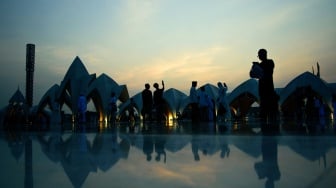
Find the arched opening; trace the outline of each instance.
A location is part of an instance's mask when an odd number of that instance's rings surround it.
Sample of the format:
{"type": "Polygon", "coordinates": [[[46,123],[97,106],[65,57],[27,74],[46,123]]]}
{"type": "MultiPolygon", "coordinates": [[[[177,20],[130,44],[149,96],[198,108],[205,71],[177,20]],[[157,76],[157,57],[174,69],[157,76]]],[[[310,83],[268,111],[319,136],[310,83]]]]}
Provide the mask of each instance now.
{"type": "Polygon", "coordinates": [[[256,97],[250,93],[246,92],[244,92],[237,97],[231,101],[230,106],[232,110],[230,111],[234,114],[231,115],[236,118],[243,118],[247,116],[251,108],[252,104],[258,103],[258,101],[256,97]]]}

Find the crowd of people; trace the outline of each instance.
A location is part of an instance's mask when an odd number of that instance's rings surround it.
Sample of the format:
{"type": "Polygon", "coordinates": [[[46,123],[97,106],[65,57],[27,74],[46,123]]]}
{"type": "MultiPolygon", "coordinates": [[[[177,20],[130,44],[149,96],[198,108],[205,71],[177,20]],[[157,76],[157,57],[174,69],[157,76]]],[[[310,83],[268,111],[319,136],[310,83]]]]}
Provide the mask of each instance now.
{"type": "Polygon", "coordinates": [[[191,86],[189,95],[191,110],[191,120],[194,122],[200,122],[222,121],[227,121],[231,119],[231,112],[227,99],[227,94],[226,94],[228,89],[226,83],[217,82],[219,83],[217,84],[219,88],[218,93],[218,97],[216,101],[209,96],[206,92],[204,86],[203,86],[199,88],[199,92],[197,92],[197,81],[192,81],[192,85],[191,86]],[[218,109],[216,114],[216,104],[218,109]]]}
{"type": "MultiPolygon", "coordinates": [[[[231,111],[228,103],[226,94],[228,89],[226,83],[218,82],[217,85],[219,89],[218,92],[218,97],[216,101],[207,94],[204,86],[200,87],[197,93],[197,81],[192,81],[189,97],[191,109],[191,118],[193,122],[206,121],[227,121],[231,119],[231,111]],[[216,114],[216,109],[218,110],[216,114]]],[[[273,76],[274,64],[273,60],[267,58],[267,51],[261,48],[258,52],[258,56],[261,62],[254,62],[250,72],[250,76],[259,80],[260,113],[260,117],[266,125],[270,121],[274,120],[278,110],[278,104],[279,96],[275,93],[273,81],[273,76]]],[[[163,80],[161,89],[158,83],[152,84],[155,89],[152,95],[150,88],[150,84],[146,83],[145,88],[142,92],[142,97],[143,107],[140,111],[144,121],[152,121],[154,117],[158,121],[165,120],[164,105],[163,93],[165,88],[163,80]],[[151,114],[155,111],[155,117],[151,114]]],[[[80,95],[78,103],[79,119],[80,123],[85,121],[85,116],[86,106],[84,96],[80,95]]],[[[115,121],[115,115],[117,110],[116,105],[117,98],[113,92],[109,103],[112,121],[115,121]]]]}
{"type": "MultiPolygon", "coordinates": [[[[223,122],[231,120],[231,110],[227,98],[228,85],[224,82],[217,82],[218,90],[218,97],[215,99],[209,96],[204,86],[197,88],[197,81],[192,81],[189,96],[189,105],[191,110],[190,117],[193,122],[205,122],[218,121],[223,122]]],[[[253,78],[258,79],[259,104],[260,108],[259,112],[262,126],[269,126],[279,119],[277,119],[279,110],[278,107],[279,97],[275,92],[273,80],[273,73],[275,65],[274,61],[268,58],[266,49],[260,49],[258,52],[258,57],[261,62],[253,62],[250,72],[250,77],[253,78]]],[[[165,112],[165,101],[163,98],[165,87],[164,80],[161,83],[161,89],[158,83],[154,83],[153,86],[155,89],[153,93],[150,89],[150,84],[146,82],[145,88],[142,92],[142,105],[141,114],[144,122],[156,120],[157,121],[163,121],[167,120],[167,116],[165,112]]],[[[112,92],[110,102],[109,100],[110,121],[115,123],[117,111],[117,99],[116,94],[112,92]]],[[[79,122],[85,122],[85,112],[86,110],[85,97],[81,95],[78,102],[79,122]]],[[[333,104],[335,109],[336,104],[336,100],[333,96],[333,104]]],[[[323,108],[321,107],[319,113],[323,116],[323,108]]],[[[319,104],[316,103],[322,100],[315,102],[315,106],[319,104]]],[[[132,103],[134,103],[131,98],[132,103]]]]}

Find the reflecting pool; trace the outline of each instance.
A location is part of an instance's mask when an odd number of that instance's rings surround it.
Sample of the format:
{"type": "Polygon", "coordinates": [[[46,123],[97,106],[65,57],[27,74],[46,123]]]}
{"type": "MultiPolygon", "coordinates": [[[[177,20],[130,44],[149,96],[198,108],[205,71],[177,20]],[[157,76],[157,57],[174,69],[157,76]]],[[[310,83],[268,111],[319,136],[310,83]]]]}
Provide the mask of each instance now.
{"type": "Polygon", "coordinates": [[[155,187],[166,188],[223,187],[296,187],[335,187],[336,167],[336,140],[335,133],[331,130],[317,131],[313,134],[303,130],[297,131],[285,130],[283,125],[279,131],[264,132],[256,126],[239,124],[223,125],[201,124],[196,126],[185,122],[171,125],[147,124],[119,124],[113,127],[107,126],[97,131],[83,129],[61,131],[37,132],[1,132],[0,139],[1,166],[0,187],[58,187],[155,187]]]}

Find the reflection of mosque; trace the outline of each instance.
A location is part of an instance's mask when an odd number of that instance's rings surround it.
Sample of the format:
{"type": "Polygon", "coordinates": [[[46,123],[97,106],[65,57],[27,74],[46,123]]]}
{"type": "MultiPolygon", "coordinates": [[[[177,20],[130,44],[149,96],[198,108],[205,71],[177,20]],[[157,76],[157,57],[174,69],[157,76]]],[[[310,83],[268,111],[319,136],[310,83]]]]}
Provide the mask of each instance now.
{"type": "Polygon", "coordinates": [[[29,187],[33,187],[33,175],[34,169],[32,148],[37,142],[40,146],[43,153],[51,162],[61,164],[65,173],[74,187],[81,187],[91,173],[97,173],[98,169],[104,172],[106,172],[113,168],[121,159],[128,159],[131,148],[136,148],[143,153],[142,162],[159,162],[164,163],[169,160],[169,153],[177,153],[190,145],[190,161],[195,160],[201,162],[205,158],[216,155],[223,160],[228,157],[235,156],[230,148],[235,147],[246,154],[254,158],[259,158],[261,155],[261,161],[254,164],[256,173],[260,179],[265,179],[265,187],[272,187],[275,181],[280,180],[281,174],[278,164],[278,145],[284,145],[289,147],[296,153],[302,156],[309,161],[317,161],[323,157],[325,166],[327,162],[325,158],[327,153],[331,148],[335,148],[335,144],[310,137],[307,139],[296,137],[282,141],[279,137],[261,136],[254,135],[246,136],[241,139],[227,135],[217,135],[210,131],[197,134],[186,134],[182,127],[171,130],[166,127],[156,126],[143,126],[140,132],[127,132],[114,129],[105,132],[95,133],[93,139],[88,139],[88,134],[84,132],[65,133],[59,132],[34,133],[20,134],[20,132],[12,133],[8,132],[1,137],[9,143],[13,157],[17,159],[24,154],[25,156],[25,184],[29,187]]]}

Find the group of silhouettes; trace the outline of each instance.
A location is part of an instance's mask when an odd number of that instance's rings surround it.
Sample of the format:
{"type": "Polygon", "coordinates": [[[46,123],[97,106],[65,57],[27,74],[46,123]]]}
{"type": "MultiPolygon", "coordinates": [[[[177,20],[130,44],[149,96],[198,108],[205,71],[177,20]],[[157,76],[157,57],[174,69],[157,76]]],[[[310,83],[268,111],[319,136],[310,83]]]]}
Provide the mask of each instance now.
{"type": "MultiPolygon", "coordinates": [[[[278,111],[278,102],[279,98],[274,89],[273,76],[274,64],[273,60],[267,58],[267,51],[261,48],[258,52],[258,56],[261,62],[254,62],[250,71],[250,76],[259,80],[260,118],[266,124],[275,119],[278,111]]],[[[204,85],[201,87],[199,92],[197,92],[197,81],[192,81],[192,85],[190,89],[190,93],[189,97],[191,109],[191,117],[192,121],[211,121],[215,120],[216,116],[215,106],[217,101],[218,106],[217,119],[224,121],[230,120],[231,116],[230,108],[226,98],[227,87],[226,83],[218,82],[219,94],[216,102],[206,94],[204,85]]],[[[163,98],[164,88],[164,81],[162,81],[162,88],[160,88],[158,83],[154,83],[153,86],[155,90],[152,95],[149,82],[145,84],[145,88],[142,92],[142,97],[143,107],[140,111],[144,121],[151,121],[155,118],[158,122],[167,118],[164,112],[165,103],[163,98]]],[[[85,118],[86,104],[84,95],[80,95],[78,103],[79,117],[79,122],[85,122],[85,118]]],[[[112,118],[114,118],[117,111],[117,104],[116,106],[117,99],[115,93],[112,93],[109,105],[112,118]]]]}
{"type": "Polygon", "coordinates": [[[203,86],[199,88],[199,92],[197,92],[197,81],[192,81],[192,84],[190,90],[189,97],[191,109],[191,118],[192,122],[211,122],[216,120],[221,121],[226,121],[230,120],[231,116],[231,111],[228,103],[226,94],[228,89],[226,83],[224,83],[218,82],[217,84],[219,89],[218,92],[218,97],[216,101],[209,96],[206,92],[204,86],[203,86]],[[217,116],[216,114],[216,107],[215,109],[216,103],[218,106],[217,116]]]}
{"type": "Polygon", "coordinates": [[[141,114],[143,118],[143,121],[151,121],[155,118],[155,120],[160,121],[164,120],[168,117],[165,116],[164,107],[165,101],[164,103],[163,95],[165,87],[164,85],[164,81],[162,79],[162,88],[160,88],[158,83],[154,83],[153,86],[156,90],[152,93],[150,89],[150,84],[148,83],[145,84],[145,88],[142,92],[142,97],[143,107],[141,111],[141,114]],[[154,111],[155,116],[155,117],[153,117],[153,113],[154,111]]]}

